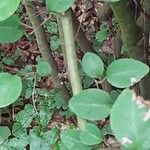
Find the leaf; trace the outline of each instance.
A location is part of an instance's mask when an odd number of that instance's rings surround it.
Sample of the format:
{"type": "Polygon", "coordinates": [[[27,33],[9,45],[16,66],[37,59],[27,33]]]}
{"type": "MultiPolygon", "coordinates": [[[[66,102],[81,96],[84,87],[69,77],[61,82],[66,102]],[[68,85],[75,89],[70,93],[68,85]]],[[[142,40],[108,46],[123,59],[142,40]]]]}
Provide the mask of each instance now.
{"type": "Polygon", "coordinates": [[[102,61],[99,56],[93,53],[88,52],[83,56],[82,63],[82,67],[84,72],[89,76],[93,78],[100,78],[102,75],[104,70],[104,66],[102,61]]]}
{"type": "Polygon", "coordinates": [[[23,139],[13,138],[9,141],[8,145],[9,147],[14,148],[20,150],[24,149],[27,145],[28,144],[27,139],[21,138],[23,139]]]}
{"type": "Polygon", "coordinates": [[[43,138],[44,138],[46,142],[48,142],[53,145],[55,144],[58,139],[58,137],[59,131],[57,127],[55,128],[55,127],[51,129],[52,130],[47,131],[43,134],[43,138]]]}
{"type": "Polygon", "coordinates": [[[149,67],[145,64],[139,61],[133,59],[129,59],[125,58],[124,59],[120,59],[113,62],[108,66],[106,73],[107,79],[109,83],[116,87],[121,88],[125,88],[133,85],[141,80],[149,71],[149,67]]]}
{"type": "Polygon", "coordinates": [[[30,139],[30,150],[50,150],[50,146],[48,142],[47,144],[42,137],[35,135],[33,136],[32,134],[32,137],[30,139]]]}
{"type": "Polygon", "coordinates": [[[0,147],[2,143],[3,145],[3,141],[4,143],[11,134],[9,128],[6,126],[0,126],[0,147]]]}
{"type": "Polygon", "coordinates": [[[83,80],[82,78],[83,86],[84,88],[88,88],[92,85],[94,81],[93,78],[92,78],[88,76],[84,76],[83,80]]]}
{"type": "Polygon", "coordinates": [[[112,106],[111,102],[111,98],[108,93],[99,89],[88,89],[80,92],[79,94],[75,95],[70,99],[69,104],[69,108],[77,115],[83,118],[90,120],[101,120],[105,118],[110,114],[111,106],[112,106]]]}
{"type": "Polygon", "coordinates": [[[16,118],[16,122],[17,120],[20,124],[21,122],[22,128],[26,128],[29,127],[30,123],[31,125],[32,120],[35,115],[35,112],[33,106],[30,104],[26,104],[24,110],[21,111],[17,114],[16,118]]]}
{"type": "Polygon", "coordinates": [[[103,30],[97,32],[96,35],[96,39],[100,42],[104,42],[102,41],[106,40],[107,36],[108,38],[109,33],[107,29],[103,29],[103,30]]]}
{"type": "Polygon", "coordinates": [[[104,125],[102,129],[102,133],[104,136],[107,135],[114,135],[110,126],[110,124],[105,124],[107,125],[104,125]]]}
{"type": "Polygon", "coordinates": [[[18,138],[27,137],[27,132],[25,127],[24,129],[20,123],[14,123],[12,129],[12,134],[16,137],[18,138]]]}
{"type": "Polygon", "coordinates": [[[49,122],[52,117],[52,114],[48,108],[47,106],[46,108],[44,108],[40,109],[39,113],[39,117],[38,115],[40,124],[42,127],[46,127],[47,126],[49,122]]]}
{"type": "Polygon", "coordinates": [[[30,87],[26,89],[25,95],[25,99],[29,99],[32,95],[33,91],[34,90],[30,87]]]}
{"type": "Polygon", "coordinates": [[[17,100],[21,93],[22,89],[22,84],[21,79],[20,77],[16,75],[12,75],[8,73],[0,73],[0,108],[3,107],[5,107],[11,104],[17,100]]]}
{"type": "Polygon", "coordinates": [[[80,136],[80,140],[86,145],[95,145],[101,143],[103,140],[102,134],[100,129],[95,125],[93,124],[87,123],[84,128],[85,129],[81,130],[80,136]]]}
{"type": "Polygon", "coordinates": [[[80,131],[75,129],[66,129],[66,130],[62,132],[60,136],[63,144],[69,149],[76,150],[91,150],[91,149],[90,147],[85,145],[80,141],[79,137],[80,131]]]}
{"type": "Polygon", "coordinates": [[[13,13],[17,10],[18,6],[19,8],[20,0],[1,0],[0,3],[0,21],[2,21],[6,19],[13,14],[15,14],[13,13]]]}
{"type": "Polygon", "coordinates": [[[76,0],[55,0],[55,3],[54,0],[46,0],[46,6],[47,6],[49,11],[60,13],[63,13],[64,12],[71,7],[71,6],[74,2],[76,0]]]}
{"type": "Polygon", "coordinates": [[[50,75],[52,71],[50,64],[46,61],[42,59],[41,58],[39,62],[38,60],[37,71],[37,72],[41,77],[45,77],[50,75]]]}
{"type": "Polygon", "coordinates": [[[0,42],[5,43],[11,43],[15,42],[20,39],[23,35],[23,30],[20,25],[20,21],[18,16],[16,15],[12,15],[14,16],[11,16],[7,19],[3,21],[0,22],[0,42]]]}
{"type": "Polygon", "coordinates": [[[150,109],[145,106],[139,98],[140,97],[136,97],[134,92],[132,90],[126,89],[119,95],[119,96],[117,100],[113,106],[112,109],[110,117],[111,127],[116,137],[121,143],[123,146],[124,147],[128,149],[133,149],[146,150],[150,149],[150,126],[149,128],[150,122],[150,109]]]}
{"type": "Polygon", "coordinates": [[[60,45],[60,41],[58,36],[54,35],[55,36],[50,37],[50,46],[52,50],[57,50],[58,49],[60,45]]]}
{"type": "Polygon", "coordinates": [[[52,33],[55,34],[59,33],[58,32],[58,26],[56,22],[50,22],[47,26],[47,30],[52,33]]]}
{"type": "Polygon", "coordinates": [[[35,127],[31,130],[30,131],[29,138],[30,150],[50,150],[51,144],[51,140],[47,141],[47,139],[45,139],[47,135],[45,133],[42,137],[43,131],[43,129],[42,131],[40,126],[37,126],[35,127]]]}

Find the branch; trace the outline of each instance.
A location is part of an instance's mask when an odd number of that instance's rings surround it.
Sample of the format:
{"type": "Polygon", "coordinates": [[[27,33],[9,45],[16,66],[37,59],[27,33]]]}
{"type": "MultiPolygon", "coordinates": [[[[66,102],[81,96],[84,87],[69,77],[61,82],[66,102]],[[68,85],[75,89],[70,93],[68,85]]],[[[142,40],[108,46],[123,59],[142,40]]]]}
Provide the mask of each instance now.
{"type": "MultiPolygon", "coordinates": [[[[49,44],[47,40],[47,36],[46,36],[44,28],[41,25],[42,22],[41,21],[40,16],[36,16],[32,14],[36,14],[36,10],[37,11],[35,3],[30,1],[24,0],[24,4],[28,15],[31,23],[35,32],[35,34],[39,49],[41,53],[43,58],[51,64],[53,70],[52,71],[52,76],[55,82],[56,83],[57,83],[59,79],[58,78],[58,72],[59,74],[57,67],[57,66],[53,58],[51,49],[50,48],[49,44]]],[[[60,84],[62,83],[61,80],[58,84],[58,87],[62,93],[63,96],[66,101],[69,99],[70,99],[70,94],[66,86],[64,85],[66,84],[60,84]]]]}
{"type": "MultiPolygon", "coordinates": [[[[68,72],[72,88],[73,93],[74,95],[78,93],[82,90],[82,87],[80,78],[78,68],[77,58],[75,48],[75,42],[73,26],[71,13],[70,10],[65,13],[66,14],[60,14],[59,17],[59,22],[62,22],[57,25],[59,25],[59,29],[61,28],[60,32],[59,30],[62,46],[63,52],[65,52],[65,55],[67,64],[68,72]]],[[[78,126],[79,128],[83,128],[86,122],[85,120],[79,117],[77,117],[78,121],[78,126]]]]}

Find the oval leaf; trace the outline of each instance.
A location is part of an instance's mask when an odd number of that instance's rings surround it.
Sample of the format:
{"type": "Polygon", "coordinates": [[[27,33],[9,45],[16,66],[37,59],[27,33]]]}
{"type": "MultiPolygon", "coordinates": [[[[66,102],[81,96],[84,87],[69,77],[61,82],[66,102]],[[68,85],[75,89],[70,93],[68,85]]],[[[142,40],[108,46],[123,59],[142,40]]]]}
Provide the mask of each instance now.
{"type": "Polygon", "coordinates": [[[46,61],[44,60],[40,60],[38,63],[37,68],[37,72],[41,77],[45,77],[50,75],[52,71],[51,68],[50,64],[46,61]]]}
{"type": "Polygon", "coordinates": [[[7,141],[7,139],[11,134],[11,133],[8,127],[6,126],[1,126],[0,129],[0,148],[2,146],[3,142],[7,141]]]}
{"type": "Polygon", "coordinates": [[[17,10],[18,6],[19,8],[20,0],[1,0],[0,3],[0,21],[2,21],[8,18],[9,17],[13,14],[15,14],[13,13],[17,10]]]}
{"type": "Polygon", "coordinates": [[[99,56],[93,53],[88,52],[83,56],[82,63],[82,67],[84,72],[89,76],[95,78],[100,78],[102,75],[104,70],[104,66],[102,61],[99,56]]]}
{"type": "Polygon", "coordinates": [[[97,89],[87,89],[82,91],[78,94],[72,97],[70,101],[69,102],[69,106],[72,111],[77,115],[83,118],[90,120],[101,120],[105,118],[110,114],[111,106],[112,106],[111,102],[111,98],[107,92],[97,89]]]}
{"type": "Polygon", "coordinates": [[[72,149],[73,150],[90,150],[91,148],[85,145],[80,141],[79,137],[80,131],[75,129],[68,129],[64,131],[63,131],[60,136],[63,144],[70,150],[72,149]]]}
{"type": "Polygon", "coordinates": [[[73,4],[75,0],[55,0],[55,3],[54,0],[46,0],[46,6],[48,7],[49,11],[60,13],[63,13],[64,12],[71,7],[72,3],[73,4]]]}
{"type": "Polygon", "coordinates": [[[81,130],[80,137],[80,139],[84,144],[89,145],[95,145],[101,143],[103,141],[103,137],[101,131],[97,126],[93,124],[87,123],[84,128],[85,129],[81,130]]]}
{"type": "Polygon", "coordinates": [[[150,126],[149,128],[150,122],[150,110],[141,102],[140,98],[135,96],[135,94],[132,90],[126,89],[121,93],[112,108],[111,115],[110,114],[111,127],[116,137],[121,143],[123,146],[124,147],[128,149],[137,149],[146,150],[150,149],[150,126]]]}
{"type": "Polygon", "coordinates": [[[145,64],[139,61],[132,59],[128,59],[124,58],[126,59],[120,59],[113,62],[108,66],[106,74],[108,82],[114,86],[120,88],[125,88],[133,85],[141,80],[149,71],[149,67],[145,64]]]}
{"type": "Polygon", "coordinates": [[[0,42],[5,43],[11,43],[15,42],[21,38],[23,34],[23,30],[20,26],[20,21],[18,16],[14,15],[5,20],[0,22],[0,42]]]}
{"type": "Polygon", "coordinates": [[[0,108],[3,107],[7,106],[16,101],[20,95],[22,90],[22,85],[21,78],[16,75],[12,75],[8,73],[0,73],[0,108]]]}

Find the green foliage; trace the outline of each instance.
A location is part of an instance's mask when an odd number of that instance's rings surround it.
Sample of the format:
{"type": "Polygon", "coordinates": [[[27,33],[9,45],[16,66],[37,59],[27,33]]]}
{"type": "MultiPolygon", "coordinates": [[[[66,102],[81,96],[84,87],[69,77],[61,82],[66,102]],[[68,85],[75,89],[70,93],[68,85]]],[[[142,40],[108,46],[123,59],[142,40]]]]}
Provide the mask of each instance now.
{"type": "Polygon", "coordinates": [[[87,123],[84,128],[85,129],[81,130],[80,136],[79,136],[81,141],[86,145],[95,145],[101,143],[103,140],[102,132],[101,131],[97,126],[93,124],[87,123]]]}
{"type": "Polygon", "coordinates": [[[52,146],[56,143],[57,139],[58,130],[55,128],[52,129],[52,130],[44,132],[45,131],[42,131],[40,127],[34,127],[31,131],[30,129],[29,138],[30,150],[50,150],[52,146]]]}
{"type": "Polygon", "coordinates": [[[76,0],[62,0],[64,1],[60,0],[55,0],[55,4],[53,0],[46,0],[46,6],[48,7],[49,11],[60,13],[63,13],[64,12],[71,7],[71,6],[74,2],[76,0]]]}
{"type": "Polygon", "coordinates": [[[56,35],[55,35],[51,37],[50,40],[50,46],[52,50],[57,50],[58,49],[60,45],[60,41],[58,36],[56,35]]]}
{"type": "Polygon", "coordinates": [[[32,105],[31,104],[27,104],[27,106],[26,104],[24,110],[20,111],[17,115],[16,117],[16,121],[20,123],[21,124],[23,128],[25,128],[29,127],[30,123],[31,125],[32,119],[33,119],[35,115],[35,111],[32,105]]]}
{"type": "Polygon", "coordinates": [[[15,11],[16,11],[19,6],[20,2],[20,0],[12,0],[14,1],[10,0],[5,0],[3,1],[4,0],[0,1],[0,21],[2,21],[6,19],[12,15],[13,15],[15,11]]]}
{"type": "Polygon", "coordinates": [[[63,144],[67,147],[68,150],[72,149],[75,150],[91,150],[91,149],[90,147],[86,145],[81,142],[79,137],[80,135],[80,131],[75,129],[66,129],[66,130],[62,132],[60,136],[63,144]]]}
{"type": "Polygon", "coordinates": [[[22,128],[24,127],[20,124],[22,123],[14,123],[12,129],[12,133],[14,137],[19,138],[23,138],[27,137],[27,129],[26,128],[22,128]]]}
{"type": "Polygon", "coordinates": [[[26,145],[27,147],[28,141],[24,138],[20,139],[22,138],[17,139],[19,138],[14,138],[10,139],[10,141],[8,143],[7,147],[12,150],[14,149],[15,150],[25,150],[26,145]]]}
{"type": "MultiPolygon", "coordinates": [[[[0,72],[0,108],[7,106],[15,102],[13,109],[22,101],[24,109],[15,114],[15,121],[11,129],[5,126],[0,126],[0,149],[5,150],[24,150],[29,147],[30,150],[48,150],[52,149],[57,150],[90,150],[99,148],[101,149],[102,142],[105,142],[105,136],[114,135],[121,144],[123,149],[131,150],[133,149],[146,150],[150,149],[150,126],[150,117],[149,102],[143,102],[142,97],[137,97],[131,89],[119,90],[116,88],[128,88],[139,82],[149,71],[149,67],[140,61],[125,58],[114,61],[114,57],[112,55],[108,57],[99,51],[110,34],[108,26],[104,21],[96,35],[94,49],[98,54],[98,55],[89,52],[84,55],[82,61],[82,68],[80,72],[83,85],[83,88],[88,88],[94,85],[95,88],[94,78],[101,79],[106,78],[110,84],[117,87],[108,93],[99,89],[85,89],[72,97],[69,102],[69,109],[58,89],[50,90],[43,86],[44,79],[52,74],[52,69],[49,63],[42,58],[37,57],[37,65],[34,66],[26,64],[24,68],[21,68],[20,63],[16,66],[16,62],[21,55],[19,48],[11,56],[11,57],[1,53],[1,62],[3,67],[0,69],[5,71],[5,66],[10,65],[14,67],[18,66],[20,71],[15,75],[0,72]],[[79,117],[86,119],[87,123],[80,129],[76,128],[71,129],[71,124],[68,129],[63,130],[64,126],[62,122],[51,128],[51,122],[55,124],[55,119],[52,120],[56,113],[66,120],[74,113],[79,117]],[[98,128],[99,122],[103,125],[102,129],[98,128]],[[110,124],[103,124],[109,120],[109,114],[110,116],[110,124]],[[24,104],[23,98],[27,100],[24,104]],[[106,71],[104,69],[104,64],[105,62],[106,71]],[[112,62],[108,67],[106,65],[112,62]],[[47,130],[50,126],[51,130],[47,130]],[[22,82],[20,77],[22,77],[22,82]]],[[[24,33],[23,29],[21,28],[19,16],[14,14],[20,4],[20,0],[1,0],[0,5],[0,43],[14,43],[22,37],[24,33]]],[[[46,5],[49,11],[56,13],[64,13],[74,4],[75,0],[46,0],[46,5]]],[[[60,42],[58,34],[59,33],[57,23],[51,20],[52,21],[46,24],[47,31],[51,33],[50,42],[50,48],[53,50],[57,50],[62,43],[60,42]]],[[[128,47],[123,46],[124,52],[129,55],[128,47]]],[[[106,2],[117,2],[120,0],[103,0],[106,2]]]]}
{"type": "Polygon", "coordinates": [[[12,75],[8,73],[0,73],[0,108],[3,107],[5,107],[11,104],[17,100],[21,93],[22,89],[22,84],[21,79],[20,77],[16,75],[12,75]],[[13,86],[16,85],[18,86],[13,86]]]}
{"type": "Polygon", "coordinates": [[[109,35],[108,26],[104,23],[103,23],[100,28],[100,32],[99,30],[96,34],[96,38],[98,41],[99,42],[103,42],[105,39],[106,41],[106,39],[109,35]]]}
{"type": "Polygon", "coordinates": [[[0,129],[0,145],[7,140],[7,139],[11,134],[11,133],[8,127],[4,126],[1,126],[0,129]]]}
{"type": "Polygon", "coordinates": [[[124,148],[129,149],[139,149],[143,150],[150,149],[150,138],[149,133],[150,135],[150,126],[149,128],[150,120],[150,111],[148,107],[142,102],[140,97],[136,97],[135,93],[131,90],[127,89],[125,89],[119,96],[112,108],[110,119],[111,123],[111,126],[116,137],[121,143],[124,148]]]}
{"type": "Polygon", "coordinates": [[[82,67],[84,72],[89,76],[94,78],[98,78],[99,79],[102,75],[104,70],[104,66],[102,61],[99,57],[99,56],[93,53],[88,52],[87,54],[86,52],[82,60],[82,67]]]}
{"type": "Polygon", "coordinates": [[[69,102],[69,108],[77,115],[83,118],[90,120],[101,120],[107,117],[110,113],[111,108],[112,104],[111,102],[111,98],[107,92],[97,89],[87,89],[82,91],[78,94],[72,97],[69,102]]]}
{"type": "Polygon", "coordinates": [[[56,22],[52,22],[51,20],[51,22],[47,24],[47,29],[50,33],[57,34],[58,32],[58,27],[56,22]]]}
{"type": "MultiPolygon", "coordinates": [[[[5,53],[4,56],[2,57],[2,61],[1,59],[2,63],[3,63],[7,65],[16,66],[16,65],[15,61],[19,58],[20,54],[20,49],[17,48],[15,51],[15,53],[10,56],[5,56],[5,53]]],[[[3,55],[3,54],[2,53],[2,55],[3,55]]]]}
{"type": "Polygon", "coordinates": [[[39,59],[38,61],[37,68],[37,72],[41,77],[45,77],[51,75],[52,70],[50,64],[46,61],[43,59],[39,59]]]}
{"type": "Polygon", "coordinates": [[[105,124],[101,131],[104,136],[107,135],[113,135],[113,134],[110,124],[106,124],[106,126],[105,124]]]}
{"type": "Polygon", "coordinates": [[[120,59],[113,62],[109,65],[106,72],[106,76],[109,83],[116,87],[121,88],[125,88],[133,85],[141,80],[149,71],[149,67],[145,64],[139,61],[133,59],[129,59],[125,58],[124,59],[120,59]]]}
{"type": "Polygon", "coordinates": [[[17,41],[18,40],[23,36],[23,32],[24,32],[20,25],[20,21],[18,16],[17,15],[13,15],[11,16],[5,20],[4,21],[0,21],[0,42],[5,43],[12,43],[17,41]]]}

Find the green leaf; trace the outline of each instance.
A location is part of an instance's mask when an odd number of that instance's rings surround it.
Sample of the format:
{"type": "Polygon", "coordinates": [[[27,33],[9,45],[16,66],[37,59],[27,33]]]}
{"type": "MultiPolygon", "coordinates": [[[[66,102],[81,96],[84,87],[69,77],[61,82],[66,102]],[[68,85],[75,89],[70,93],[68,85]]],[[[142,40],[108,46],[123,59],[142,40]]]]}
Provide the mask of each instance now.
{"type": "Polygon", "coordinates": [[[124,59],[120,59],[113,62],[108,66],[107,71],[106,73],[108,82],[114,86],[120,88],[125,88],[133,85],[141,80],[149,71],[149,67],[145,64],[139,61],[133,59],[129,59],[125,58],[124,59]]]}
{"type": "Polygon", "coordinates": [[[28,99],[32,96],[33,90],[30,86],[29,89],[28,87],[25,93],[25,99],[28,99]]]}
{"type": "Polygon", "coordinates": [[[41,137],[36,135],[32,135],[30,138],[30,150],[50,150],[50,146],[49,143],[45,143],[44,139],[41,137]]]}
{"type": "Polygon", "coordinates": [[[3,107],[7,106],[11,104],[17,100],[21,93],[22,89],[22,84],[21,79],[20,77],[16,75],[12,75],[8,73],[0,73],[0,108],[3,107]]]}
{"type": "Polygon", "coordinates": [[[1,61],[3,61],[1,62],[7,65],[12,65],[13,67],[14,63],[14,60],[12,58],[8,57],[4,57],[1,61]]]}
{"type": "Polygon", "coordinates": [[[104,29],[106,28],[102,29],[102,30],[97,32],[96,35],[96,39],[100,42],[104,42],[102,41],[106,40],[106,38],[107,38],[109,34],[108,29],[104,29]]]}
{"type": "Polygon", "coordinates": [[[110,126],[110,124],[107,124],[103,126],[102,130],[102,134],[105,135],[114,135],[110,126]]]}
{"type": "Polygon", "coordinates": [[[57,142],[58,138],[59,131],[58,128],[54,128],[56,127],[52,128],[51,130],[47,131],[43,134],[43,138],[44,138],[46,142],[48,142],[53,145],[57,142]]]}
{"type": "Polygon", "coordinates": [[[1,145],[1,144],[7,140],[7,139],[11,134],[9,128],[6,126],[0,126],[0,147],[1,145]]]}
{"type": "Polygon", "coordinates": [[[56,150],[61,150],[59,149],[64,150],[69,150],[64,144],[60,143],[59,148],[56,150]]]}
{"type": "Polygon", "coordinates": [[[104,70],[104,66],[102,61],[99,56],[93,53],[88,52],[83,56],[82,63],[82,67],[84,72],[89,76],[95,78],[100,78],[102,75],[104,70]]]}
{"type": "Polygon", "coordinates": [[[46,0],[46,6],[48,7],[49,11],[60,13],[63,13],[64,12],[71,7],[72,3],[73,4],[75,0],[55,0],[55,3],[54,0],[46,0]]]}
{"type": "Polygon", "coordinates": [[[27,131],[25,127],[24,129],[20,123],[16,123],[14,124],[13,125],[12,130],[12,134],[16,137],[18,138],[27,137],[27,131]]]}
{"type": "Polygon", "coordinates": [[[50,75],[52,71],[50,64],[46,61],[42,59],[41,58],[38,62],[37,67],[37,72],[41,77],[45,77],[50,75]]]}
{"type": "Polygon", "coordinates": [[[14,16],[11,16],[7,19],[3,21],[0,22],[0,42],[5,43],[11,43],[15,42],[21,38],[23,34],[23,30],[20,25],[20,21],[18,16],[16,15],[12,15],[14,16]]]}
{"type": "Polygon", "coordinates": [[[102,134],[100,129],[95,125],[93,124],[87,123],[84,128],[85,129],[81,130],[80,136],[80,140],[86,145],[95,145],[101,143],[103,140],[102,134]]]}
{"type": "Polygon", "coordinates": [[[20,150],[24,149],[27,145],[28,144],[27,140],[23,138],[21,139],[16,138],[12,138],[9,142],[8,145],[9,147],[14,148],[20,150]]]}
{"type": "Polygon", "coordinates": [[[58,27],[56,22],[50,22],[47,26],[47,30],[52,33],[55,34],[59,33],[58,32],[58,27]]]}
{"type": "Polygon", "coordinates": [[[13,13],[17,10],[18,6],[19,8],[20,0],[1,0],[0,3],[0,21],[2,21],[6,19],[13,14],[15,14],[13,13]]]}
{"type": "Polygon", "coordinates": [[[35,127],[31,130],[30,131],[29,138],[30,150],[50,150],[51,145],[51,141],[49,140],[48,142],[46,138],[45,140],[46,137],[43,137],[47,135],[45,133],[42,137],[43,132],[44,131],[42,131],[40,126],[37,126],[35,127]]]}
{"type": "Polygon", "coordinates": [[[33,106],[30,104],[26,104],[24,110],[21,111],[17,114],[16,118],[16,122],[17,120],[20,124],[21,122],[22,128],[26,128],[29,127],[30,123],[31,125],[32,120],[35,115],[35,112],[33,106]]]}
{"type": "Polygon", "coordinates": [[[91,150],[91,149],[90,147],[85,145],[80,141],[79,137],[80,131],[75,129],[68,129],[64,131],[63,131],[60,136],[63,144],[69,149],[72,150],[70,149],[75,150],[91,150]]]}
{"type": "Polygon", "coordinates": [[[39,116],[39,121],[41,126],[46,127],[47,126],[49,122],[52,117],[52,114],[48,108],[49,107],[44,108],[44,106],[41,110],[40,108],[39,114],[38,118],[39,116]]]}
{"type": "Polygon", "coordinates": [[[82,91],[78,94],[73,96],[69,102],[69,108],[77,115],[83,118],[90,120],[101,120],[105,118],[110,114],[111,106],[112,106],[111,102],[111,98],[108,93],[99,89],[87,89],[82,91]]]}
{"type": "Polygon", "coordinates": [[[88,76],[84,76],[83,80],[82,78],[83,86],[85,89],[90,87],[93,83],[94,82],[93,78],[92,78],[88,76]]]}
{"type": "Polygon", "coordinates": [[[52,50],[57,50],[58,49],[60,45],[60,41],[58,36],[54,35],[55,36],[50,37],[50,46],[52,50]]]}
{"type": "Polygon", "coordinates": [[[136,97],[135,93],[131,90],[127,89],[125,89],[119,96],[112,108],[111,115],[110,114],[111,127],[116,137],[121,143],[125,148],[130,150],[133,149],[146,150],[150,149],[150,112],[149,108],[142,103],[141,98],[142,97],[136,97]]]}

